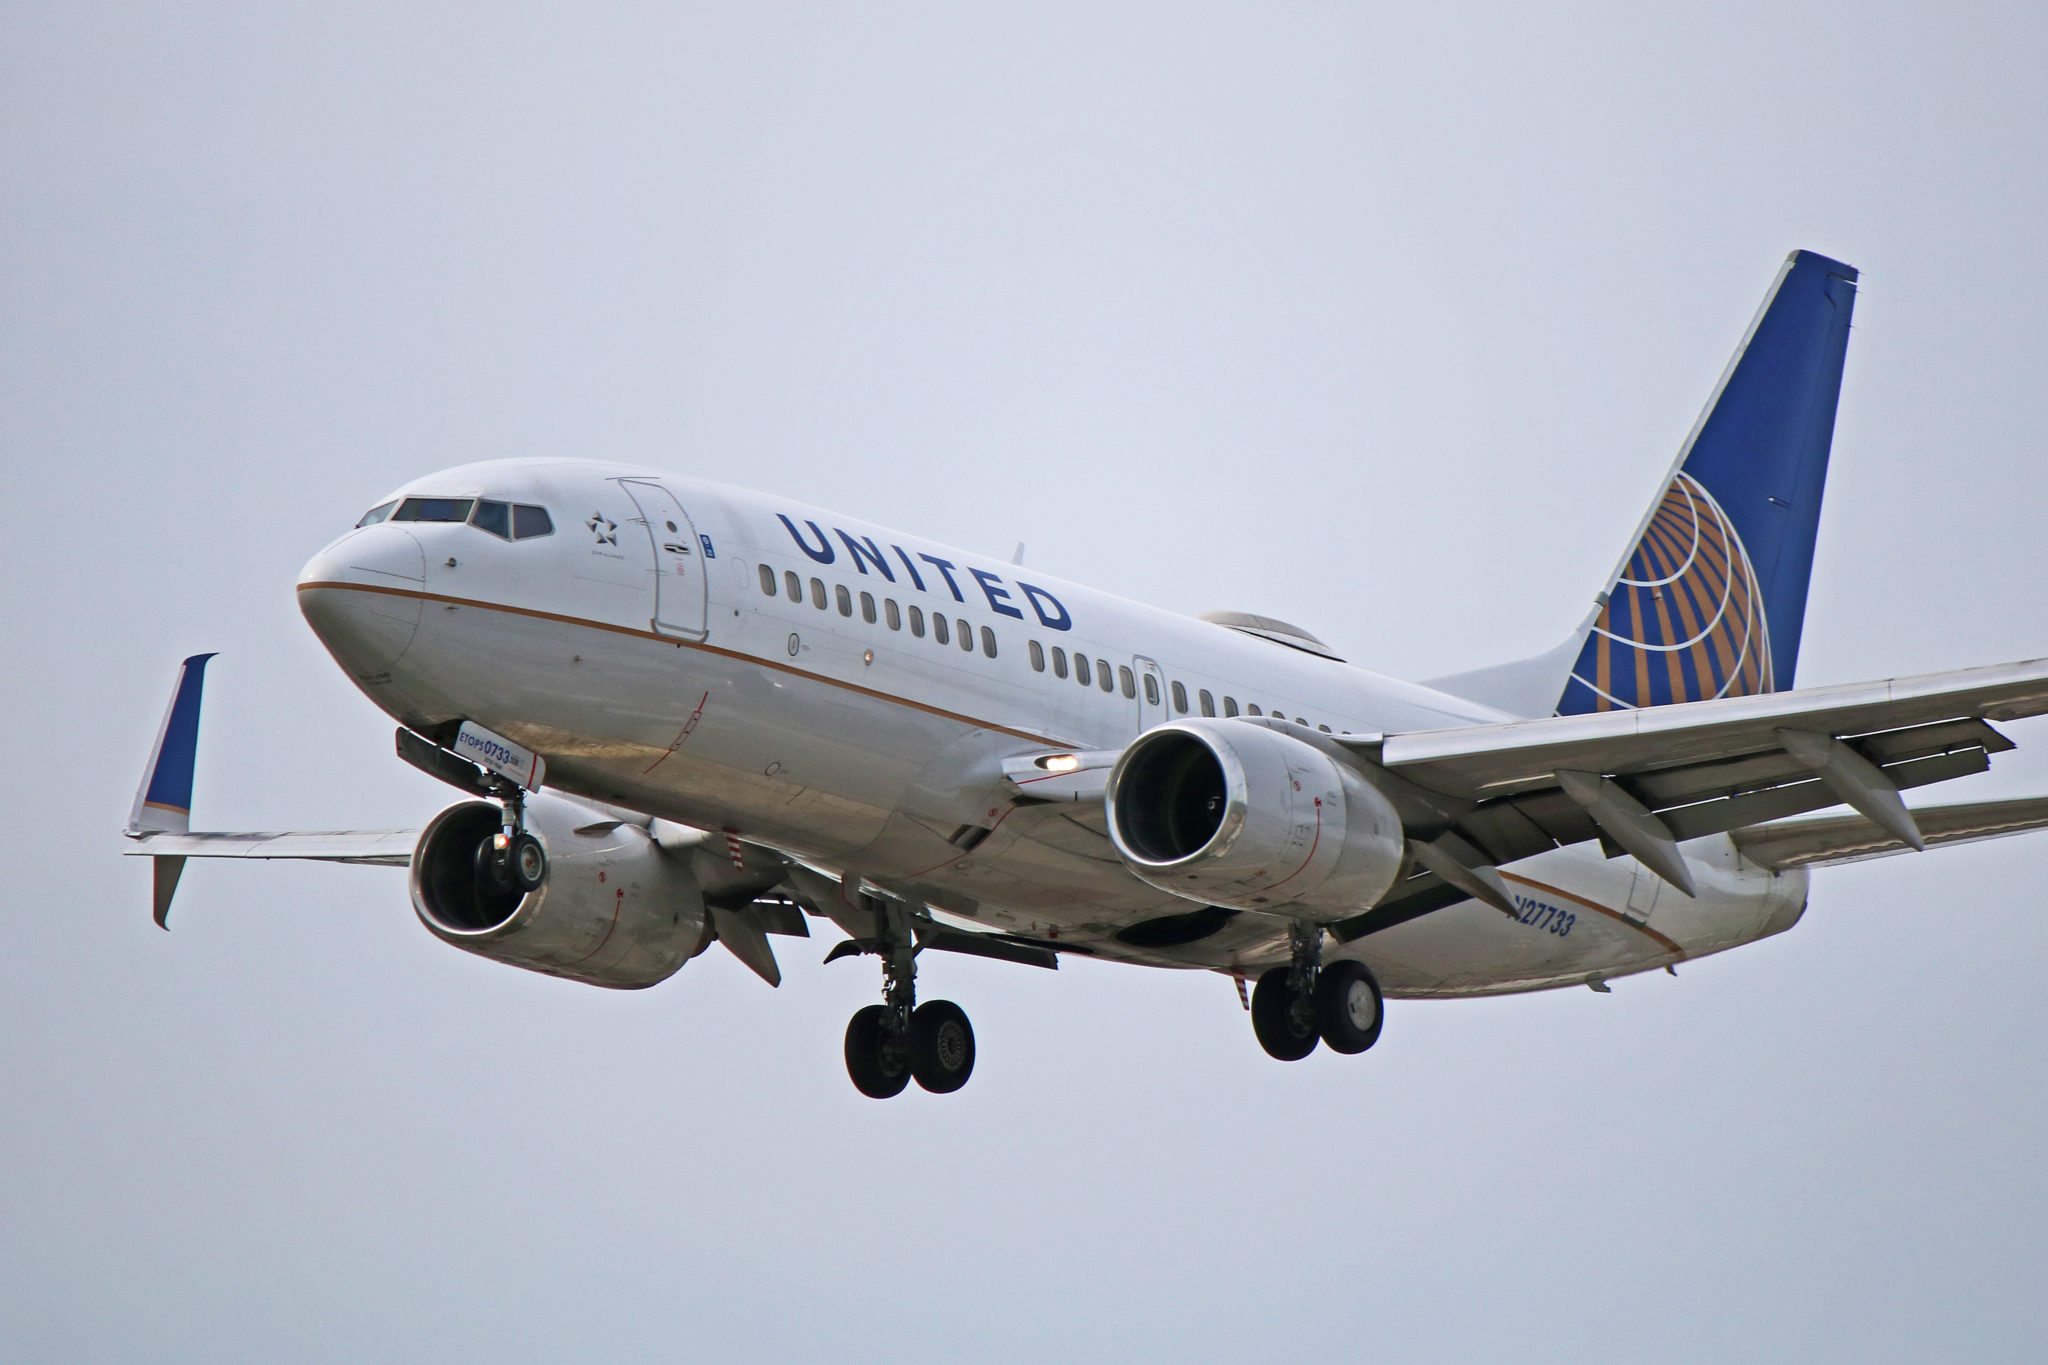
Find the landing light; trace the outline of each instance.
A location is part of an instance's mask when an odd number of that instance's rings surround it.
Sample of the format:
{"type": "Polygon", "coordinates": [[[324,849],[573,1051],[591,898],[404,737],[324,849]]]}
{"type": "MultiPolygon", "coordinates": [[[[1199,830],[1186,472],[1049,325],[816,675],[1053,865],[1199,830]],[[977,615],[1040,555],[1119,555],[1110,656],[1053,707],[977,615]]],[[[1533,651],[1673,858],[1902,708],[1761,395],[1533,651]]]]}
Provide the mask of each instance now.
{"type": "Polygon", "coordinates": [[[493,837],[493,847],[498,850],[504,850],[509,846],[510,840],[509,835],[501,831],[493,837]]]}
{"type": "Polygon", "coordinates": [[[1081,759],[1075,754],[1060,754],[1041,759],[1038,765],[1045,770],[1054,773],[1068,773],[1076,771],[1081,767],[1081,759]]]}

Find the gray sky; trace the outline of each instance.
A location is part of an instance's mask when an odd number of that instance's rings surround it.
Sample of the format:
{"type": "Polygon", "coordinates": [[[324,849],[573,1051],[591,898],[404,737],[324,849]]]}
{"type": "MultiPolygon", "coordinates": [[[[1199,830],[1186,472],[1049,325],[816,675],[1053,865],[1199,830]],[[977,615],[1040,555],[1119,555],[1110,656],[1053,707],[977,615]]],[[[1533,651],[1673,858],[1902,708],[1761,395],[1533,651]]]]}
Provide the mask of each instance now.
{"type": "MultiPolygon", "coordinates": [[[[1075,964],[1055,975],[968,960],[926,964],[922,985],[970,1009],[983,1052],[961,1095],[863,1101],[838,1059],[844,1018],[877,989],[872,964],[818,966],[829,937],[787,949],[780,992],[714,953],[653,992],[613,995],[517,972],[441,947],[414,922],[398,873],[319,866],[194,867],[167,936],[148,923],[146,866],[117,856],[126,808],[180,656],[214,649],[195,818],[210,828],[382,826],[425,820],[446,792],[390,758],[390,726],[322,654],[292,604],[295,569],[391,485],[453,462],[515,454],[618,456],[780,491],[1007,557],[1177,609],[1244,608],[1298,620],[1372,667],[1423,677],[1547,647],[1582,615],[1786,251],[1812,247],[1865,271],[1800,671],[1808,685],[2048,654],[2043,425],[2048,10],[1989,6],[1155,6],[913,7],[115,6],[18,0],[0,9],[0,591],[13,876],[0,910],[0,1357],[59,1360],[1254,1358],[2012,1360],[2043,1348],[2048,1058],[2040,1001],[2042,836],[1822,874],[1806,920],[1783,938],[1616,987],[1486,1002],[1397,1004],[1372,1055],[1270,1063],[1222,978],[1075,964]]],[[[1927,800],[2048,792],[2048,723],[1991,775],[1927,800]]]]}

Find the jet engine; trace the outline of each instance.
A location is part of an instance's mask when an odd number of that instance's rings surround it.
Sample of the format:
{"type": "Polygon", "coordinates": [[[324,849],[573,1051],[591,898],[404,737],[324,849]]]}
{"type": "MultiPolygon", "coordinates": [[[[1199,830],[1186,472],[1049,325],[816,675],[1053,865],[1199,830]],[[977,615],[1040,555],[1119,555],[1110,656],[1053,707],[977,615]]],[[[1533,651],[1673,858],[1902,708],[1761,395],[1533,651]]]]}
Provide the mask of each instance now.
{"type": "Polygon", "coordinates": [[[1401,820],[1389,801],[1351,768],[1312,745],[1275,729],[1244,721],[1204,719],[1169,723],[1148,730],[1125,750],[1111,773],[1105,796],[1112,843],[1132,873],[1152,886],[1201,903],[1246,910],[1301,906],[1315,917],[1337,918],[1369,908],[1394,882],[1406,848],[1401,820]]]}
{"type": "Polygon", "coordinates": [[[484,801],[462,802],[443,811],[424,829],[411,861],[410,890],[415,911],[427,928],[446,943],[493,960],[594,985],[623,989],[645,988],[666,979],[710,942],[706,903],[686,859],[658,847],[646,828],[616,821],[560,798],[537,796],[525,803],[525,831],[537,840],[545,859],[527,858],[516,875],[493,865],[502,823],[502,808],[484,801]]]}

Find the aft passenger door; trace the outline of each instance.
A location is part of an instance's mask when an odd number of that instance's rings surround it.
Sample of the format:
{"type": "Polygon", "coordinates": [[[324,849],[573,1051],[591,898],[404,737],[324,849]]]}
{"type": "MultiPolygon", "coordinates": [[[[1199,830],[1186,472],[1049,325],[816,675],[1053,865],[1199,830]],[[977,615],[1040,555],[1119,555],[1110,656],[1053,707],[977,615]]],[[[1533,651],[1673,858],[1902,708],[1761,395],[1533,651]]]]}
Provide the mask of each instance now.
{"type": "Polygon", "coordinates": [[[655,596],[652,623],[656,632],[701,640],[706,634],[707,582],[705,547],[678,499],[663,484],[623,478],[619,482],[635,503],[647,531],[654,565],[655,596]]]}

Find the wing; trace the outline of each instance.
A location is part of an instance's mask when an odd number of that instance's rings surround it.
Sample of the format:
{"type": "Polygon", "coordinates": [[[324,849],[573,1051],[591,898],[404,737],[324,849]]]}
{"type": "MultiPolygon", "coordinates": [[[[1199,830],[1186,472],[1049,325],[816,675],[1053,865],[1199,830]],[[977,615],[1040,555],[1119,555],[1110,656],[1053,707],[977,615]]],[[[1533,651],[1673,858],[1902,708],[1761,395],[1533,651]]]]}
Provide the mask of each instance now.
{"type": "Polygon", "coordinates": [[[253,859],[301,859],[397,867],[408,866],[420,832],[417,828],[392,830],[340,831],[146,833],[135,835],[136,844],[125,852],[127,856],[248,858],[253,859]]]}
{"type": "MultiPolygon", "coordinates": [[[[1773,870],[1849,863],[1908,851],[1908,844],[1860,816],[1837,816],[1774,822],[1734,832],[1735,843],[1750,860],[1773,870]]],[[[1928,846],[1976,842],[2048,827],[2048,797],[1917,808],[1911,813],[1928,846]]]]}
{"type": "MultiPolygon", "coordinates": [[[[1898,795],[1905,789],[1985,770],[1992,755],[2015,747],[1988,722],[2048,712],[2048,659],[1902,679],[1645,708],[1378,736],[1340,736],[1333,742],[1377,771],[1409,830],[1419,870],[1341,931],[1354,938],[1469,896],[1492,900],[1488,868],[1568,844],[1598,839],[1613,853],[1627,852],[1688,895],[1693,890],[1678,841],[1757,826],[1843,803],[1859,813],[1852,826],[1836,820],[1821,841],[1883,839],[1903,849],[1987,834],[1929,835],[1898,795]]],[[[1329,747],[1333,738],[1286,727],[1301,738],[1329,747]]],[[[1803,854],[1805,862],[1834,860],[1824,852],[1803,854]]],[[[1760,833],[1746,847],[1772,847],[1760,833]]]]}
{"type": "Polygon", "coordinates": [[[418,830],[216,833],[190,831],[189,824],[205,668],[213,654],[201,654],[184,660],[123,832],[133,843],[126,854],[154,859],[154,919],[166,928],[168,911],[186,860],[193,857],[314,860],[401,867],[408,866],[418,830]]]}

